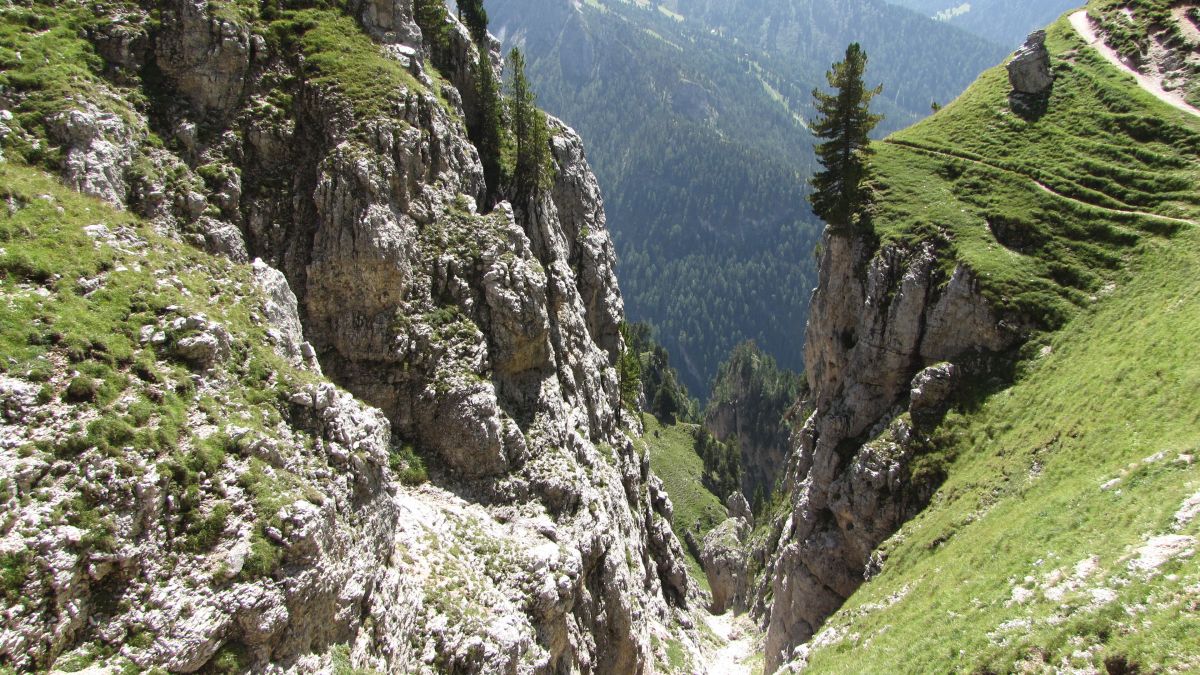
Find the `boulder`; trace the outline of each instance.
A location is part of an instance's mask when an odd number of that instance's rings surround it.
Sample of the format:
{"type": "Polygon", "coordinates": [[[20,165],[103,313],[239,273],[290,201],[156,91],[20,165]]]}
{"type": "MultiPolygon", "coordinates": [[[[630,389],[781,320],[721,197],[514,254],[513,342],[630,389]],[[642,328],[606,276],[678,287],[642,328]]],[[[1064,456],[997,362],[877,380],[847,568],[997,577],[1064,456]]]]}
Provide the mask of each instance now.
{"type": "Polygon", "coordinates": [[[750,505],[747,500],[741,492],[733,492],[727,499],[725,505],[731,518],[736,518],[745,520],[749,524],[753,525],[753,514],[750,505]]]}
{"type": "Polygon", "coordinates": [[[62,166],[65,182],[78,191],[98,198],[117,208],[123,208],[129,189],[125,174],[131,165],[136,141],[135,134],[119,115],[101,109],[93,103],[82,102],[74,109],[65,111],[50,118],[49,128],[54,139],[64,147],[64,158],[62,166]]]}
{"type": "Polygon", "coordinates": [[[920,413],[937,409],[943,405],[952,393],[958,381],[959,373],[958,369],[953,363],[943,362],[924,369],[913,378],[910,393],[909,412],[915,415],[920,413]]]}
{"type": "Polygon", "coordinates": [[[745,610],[745,599],[753,578],[747,567],[748,557],[743,543],[750,529],[746,519],[730,517],[706,535],[702,545],[700,561],[712,591],[711,612],[719,614],[729,609],[745,610]]]}
{"type": "Polygon", "coordinates": [[[1016,93],[1035,96],[1044,94],[1051,88],[1054,79],[1050,69],[1050,55],[1045,46],[1046,32],[1039,30],[1029,35],[1022,47],[1017,50],[1007,66],[1010,83],[1016,93]]]}

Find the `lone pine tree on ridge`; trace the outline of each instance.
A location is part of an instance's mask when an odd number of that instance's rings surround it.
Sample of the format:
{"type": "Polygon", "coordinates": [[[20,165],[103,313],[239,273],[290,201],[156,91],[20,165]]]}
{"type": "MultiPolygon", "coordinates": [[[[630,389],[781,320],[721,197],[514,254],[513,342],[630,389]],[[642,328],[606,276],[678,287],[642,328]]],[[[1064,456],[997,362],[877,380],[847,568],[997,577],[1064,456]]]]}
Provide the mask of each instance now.
{"type": "Polygon", "coordinates": [[[865,87],[863,77],[868,57],[857,42],[847,46],[844,60],[833,65],[825,77],[835,92],[828,94],[816,89],[812,91],[819,117],[810,123],[812,134],[827,141],[817,145],[815,150],[818,160],[824,168],[809,180],[815,191],[809,196],[814,213],[837,231],[850,229],[860,224],[869,197],[863,185],[868,172],[866,161],[870,151],[868,135],[884,117],[870,112],[870,101],[882,91],[882,84],[870,90],[865,87]]]}

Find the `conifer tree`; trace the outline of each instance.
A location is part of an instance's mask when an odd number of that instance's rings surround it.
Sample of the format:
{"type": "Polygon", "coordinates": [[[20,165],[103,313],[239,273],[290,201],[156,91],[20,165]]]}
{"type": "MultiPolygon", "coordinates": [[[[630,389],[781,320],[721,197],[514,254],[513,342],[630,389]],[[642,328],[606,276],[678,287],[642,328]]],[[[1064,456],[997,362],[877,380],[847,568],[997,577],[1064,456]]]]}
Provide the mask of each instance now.
{"type": "Polygon", "coordinates": [[[421,30],[431,49],[435,53],[445,48],[448,38],[449,30],[447,22],[447,12],[442,0],[414,0],[414,17],[418,26],[421,30]]]}
{"type": "Polygon", "coordinates": [[[815,105],[820,116],[809,125],[814,135],[827,141],[816,146],[816,154],[824,169],[810,180],[815,192],[809,196],[815,214],[836,229],[848,228],[860,223],[867,200],[864,181],[867,176],[866,160],[870,152],[868,135],[884,116],[870,113],[869,106],[871,100],[882,91],[882,86],[867,90],[862,79],[868,58],[857,42],[847,47],[844,61],[836,63],[826,75],[829,85],[835,90],[831,95],[814,89],[815,105]]]}
{"type": "Polygon", "coordinates": [[[487,37],[488,17],[483,5],[483,0],[458,0],[459,16],[468,29],[474,42],[483,50],[487,48],[487,37]]]}
{"type": "Polygon", "coordinates": [[[618,359],[617,367],[620,395],[623,407],[633,411],[637,409],[638,398],[641,393],[642,381],[641,359],[634,341],[628,324],[622,322],[620,329],[624,344],[624,348],[618,359]]]}
{"type": "Polygon", "coordinates": [[[536,106],[536,98],[525,73],[525,59],[519,48],[513,48],[508,60],[512,71],[510,102],[513,131],[516,143],[516,164],[514,172],[515,191],[518,199],[527,202],[541,189],[546,186],[548,180],[549,150],[549,131],[545,115],[536,106]]]}
{"type": "Polygon", "coordinates": [[[499,89],[490,58],[485,43],[479,43],[480,60],[479,73],[477,80],[477,98],[478,102],[473,129],[469,129],[472,140],[478,149],[483,167],[486,189],[485,208],[489,210],[496,200],[501,181],[502,165],[502,124],[503,112],[499,89]]]}

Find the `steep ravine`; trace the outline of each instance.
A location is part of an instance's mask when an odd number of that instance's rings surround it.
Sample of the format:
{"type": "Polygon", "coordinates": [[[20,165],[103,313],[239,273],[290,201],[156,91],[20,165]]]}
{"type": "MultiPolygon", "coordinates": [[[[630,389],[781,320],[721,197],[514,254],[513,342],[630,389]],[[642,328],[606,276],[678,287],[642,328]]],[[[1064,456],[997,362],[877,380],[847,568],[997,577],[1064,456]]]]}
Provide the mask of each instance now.
{"type": "Polygon", "coordinates": [[[749,523],[733,517],[705,538],[703,560],[716,597],[736,611],[749,611],[765,625],[765,667],[770,673],[783,664],[862,583],[874,549],[924,506],[937,485],[937,475],[914,474],[913,459],[921,449],[927,421],[939,414],[967,366],[979,368],[988,360],[981,355],[1003,351],[1016,342],[1017,332],[1004,324],[979,293],[970,272],[961,266],[946,275],[933,244],[877,246],[871,235],[827,233],[806,338],[807,379],[811,393],[805,403],[816,410],[795,433],[782,485],[787,501],[784,511],[764,514],[752,537],[749,523]]]}
{"type": "Polygon", "coordinates": [[[785,501],[751,523],[732,517],[706,537],[701,558],[719,604],[750,613],[765,629],[765,670],[837,672],[1064,670],[1096,672],[1188,671],[1196,660],[1194,636],[1195,589],[1193,505],[1195,433],[1185,423],[1195,415],[1193,368],[1172,358],[1142,356],[1148,345],[1129,340],[1110,324],[1123,312],[1107,298],[1128,286],[1137,327],[1148,334],[1175,335],[1189,285],[1166,266],[1189,258],[1198,134],[1193,119],[1158,103],[1087,45],[1064,17],[934,117],[875,146],[870,229],[826,232],[804,345],[810,418],[794,434],[785,475],[785,501]],[[1071,354],[1103,352],[1106,360],[1062,365],[1045,366],[1060,348],[1071,354]],[[1142,558],[1170,545],[1147,574],[1142,558]],[[1134,173],[1148,178],[1135,190],[1128,187],[1134,173]],[[1028,529],[1018,535],[1006,518],[1028,529]]]}

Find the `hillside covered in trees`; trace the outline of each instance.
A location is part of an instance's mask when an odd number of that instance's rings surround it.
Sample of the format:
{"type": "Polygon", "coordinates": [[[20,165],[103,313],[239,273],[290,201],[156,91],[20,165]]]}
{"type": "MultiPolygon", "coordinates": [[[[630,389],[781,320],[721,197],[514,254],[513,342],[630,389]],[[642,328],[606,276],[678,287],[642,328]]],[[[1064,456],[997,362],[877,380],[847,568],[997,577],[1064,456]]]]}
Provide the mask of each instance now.
{"type": "Polygon", "coordinates": [[[1050,23],[1065,11],[1080,6],[1079,0],[972,0],[968,3],[964,0],[887,0],[893,4],[911,9],[925,15],[961,28],[1010,49],[1019,46],[1027,34],[1050,23]]]}

